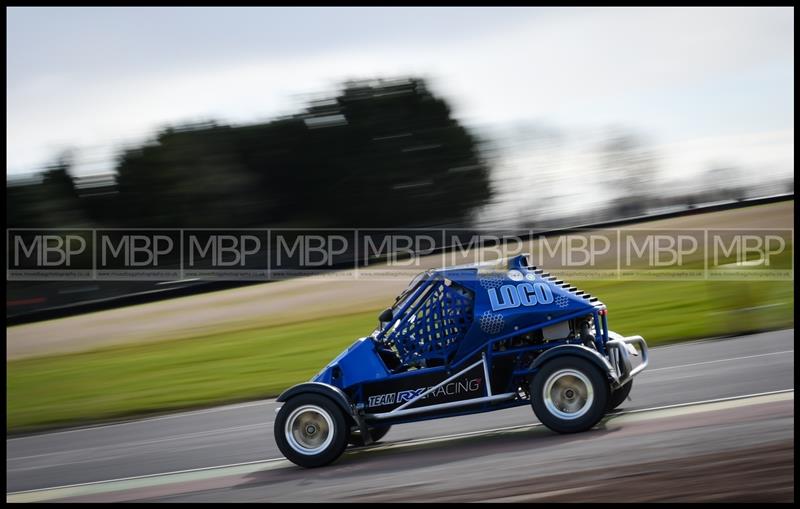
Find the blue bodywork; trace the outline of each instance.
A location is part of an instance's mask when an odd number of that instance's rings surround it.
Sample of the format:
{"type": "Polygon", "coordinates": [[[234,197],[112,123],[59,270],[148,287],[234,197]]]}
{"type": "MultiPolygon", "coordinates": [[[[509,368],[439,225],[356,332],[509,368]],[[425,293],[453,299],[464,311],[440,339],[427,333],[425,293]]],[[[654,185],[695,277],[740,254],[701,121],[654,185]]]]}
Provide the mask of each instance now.
{"type": "Polygon", "coordinates": [[[525,254],[509,259],[502,267],[466,266],[431,270],[419,275],[399,297],[392,310],[392,319],[380,325],[371,335],[358,339],[310,380],[318,387],[329,386],[346,395],[351,404],[353,418],[378,419],[390,423],[418,420],[490,410],[530,403],[526,389],[539,364],[535,360],[550,351],[547,358],[564,352],[586,356],[606,372],[612,381],[616,375],[608,360],[605,346],[609,338],[605,305],[596,298],[527,263],[525,254]]]}

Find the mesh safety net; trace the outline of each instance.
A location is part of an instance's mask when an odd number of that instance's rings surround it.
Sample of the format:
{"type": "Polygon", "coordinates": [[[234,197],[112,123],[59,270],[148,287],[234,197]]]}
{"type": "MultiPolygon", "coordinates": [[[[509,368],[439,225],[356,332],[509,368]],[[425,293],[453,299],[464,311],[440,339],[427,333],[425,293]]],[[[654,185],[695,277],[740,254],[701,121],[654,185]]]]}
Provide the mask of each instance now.
{"type": "Polygon", "coordinates": [[[429,361],[437,358],[446,362],[466,333],[473,320],[473,297],[471,291],[456,284],[450,284],[444,280],[434,281],[412,304],[400,323],[390,329],[384,338],[384,342],[395,350],[402,363],[408,365],[418,364],[422,360],[429,361]]]}

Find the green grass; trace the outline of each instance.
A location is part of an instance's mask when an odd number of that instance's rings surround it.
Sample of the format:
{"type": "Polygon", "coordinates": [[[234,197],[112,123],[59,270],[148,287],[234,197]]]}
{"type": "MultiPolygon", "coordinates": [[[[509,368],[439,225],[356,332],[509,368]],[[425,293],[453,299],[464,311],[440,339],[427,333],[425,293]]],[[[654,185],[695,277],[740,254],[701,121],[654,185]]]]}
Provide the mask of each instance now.
{"type": "MultiPolygon", "coordinates": [[[[122,417],[137,414],[275,396],[290,385],[307,380],[356,338],[368,334],[376,324],[377,309],[369,312],[292,324],[223,332],[193,338],[106,348],[88,352],[12,361],[7,363],[7,431],[13,431],[122,417]]],[[[600,297],[608,305],[611,328],[623,334],[642,334],[651,346],[680,340],[758,330],[793,327],[793,282],[661,281],[654,282],[632,281],[575,281],[576,285],[600,297]]]]}
{"type": "Polygon", "coordinates": [[[105,348],[89,352],[19,360],[7,363],[7,403],[8,429],[92,419],[103,419],[148,411],[181,408],[278,394],[289,385],[309,378],[356,338],[370,332],[375,324],[378,311],[303,323],[235,331],[187,339],[105,348]]]}

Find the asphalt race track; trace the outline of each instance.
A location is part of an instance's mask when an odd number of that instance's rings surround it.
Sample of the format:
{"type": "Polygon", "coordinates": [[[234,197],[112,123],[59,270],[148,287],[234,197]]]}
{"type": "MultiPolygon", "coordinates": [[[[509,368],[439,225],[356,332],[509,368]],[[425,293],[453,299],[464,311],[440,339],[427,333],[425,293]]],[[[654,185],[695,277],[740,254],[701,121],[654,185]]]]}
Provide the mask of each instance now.
{"type": "Polygon", "coordinates": [[[402,425],[393,428],[381,443],[348,452],[331,466],[307,471],[283,460],[274,443],[272,427],[276,405],[273,401],[247,403],[108,425],[7,439],[7,501],[123,501],[138,500],[199,502],[226,501],[514,501],[794,501],[794,330],[786,330],[727,339],[704,340],[651,349],[651,366],[636,378],[630,400],[590,432],[560,436],[539,425],[529,407],[402,425]]]}

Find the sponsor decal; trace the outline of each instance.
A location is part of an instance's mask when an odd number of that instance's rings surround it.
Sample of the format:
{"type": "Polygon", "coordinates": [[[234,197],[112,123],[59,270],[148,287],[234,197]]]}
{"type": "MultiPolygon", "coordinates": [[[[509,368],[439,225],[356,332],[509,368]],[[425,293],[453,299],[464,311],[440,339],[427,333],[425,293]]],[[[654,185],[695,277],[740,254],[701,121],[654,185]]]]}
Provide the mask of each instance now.
{"type": "MultiPolygon", "coordinates": [[[[482,377],[475,378],[451,382],[438,387],[429,393],[419,398],[419,401],[436,398],[452,396],[477,392],[481,390],[482,377]]],[[[432,388],[433,386],[398,391],[370,396],[368,398],[368,407],[377,407],[395,404],[401,404],[413,400],[432,388]]]]}
{"type": "Polygon", "coordinates": [[[520,271],[516,270],[512,270],[508,271],[507,275],[511,280],[516,281],[522,281],[524,277],[522,273],[520,271]]]}
{"type": "Polygon", "coordinates": [[[543,283],[532,283],[524,282],[517,285],[511,284],[502,285],[498,288],[490,288],[487,290],[492,310],[495,311],[514,308],[522,306],[534,306],[538,304],[549,304],[553,302],[554,298],[552,291],[549,286],[543,283]]]}

